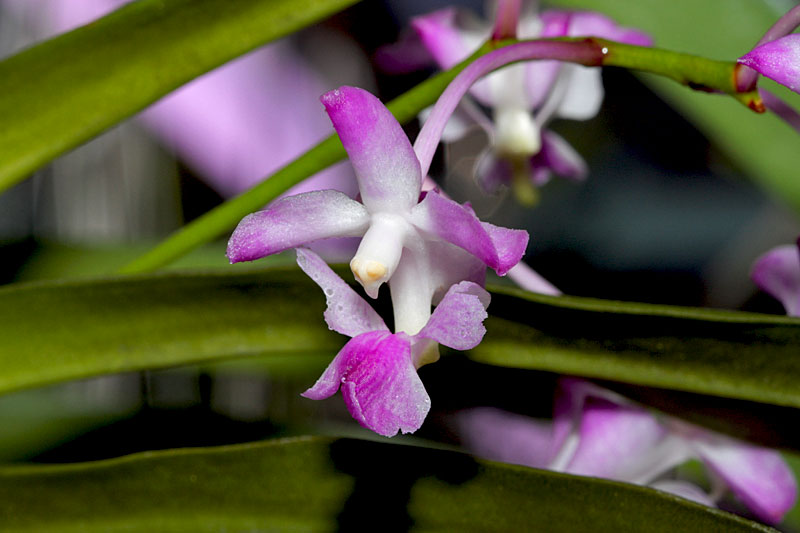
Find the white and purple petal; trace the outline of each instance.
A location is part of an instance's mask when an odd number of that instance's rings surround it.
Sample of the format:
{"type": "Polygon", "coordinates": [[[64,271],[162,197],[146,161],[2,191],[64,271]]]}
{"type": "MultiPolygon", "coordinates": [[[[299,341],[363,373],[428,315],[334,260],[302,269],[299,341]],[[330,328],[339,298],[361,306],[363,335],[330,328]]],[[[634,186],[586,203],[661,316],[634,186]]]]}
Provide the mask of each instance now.
{"type": "Polygon", "coordinates": [[[340,277],[315,253],[299,247],[296,251],[298,265],[323,291],[326,297],[327,307],[324,313],[324,318],[330,329],[351,337],[372,331],[388,330],[384,322],[374,309],[340,277]]]}
{"type": "Polygon", "coordinates": [[[651,481],[661,474],[689,458],[688,449],[680,439],[668,439],[667,431],[647,410],[637,407],[620,405],[607,400],[590,397],[586,400],[580,417],[579,442],[574,454],[564,470],[570,473],[608,478],[643,484],[651,481]]]}
{"type": "Polygon", "coordinates": [[[761,520],[773,524],[780,522],[783,517],[794,505],[797,499],[797,485],[792,471],[777,451],[742,443],[726,437],[716,435],[706,434],[706,436],[693,440],[693,444],[698,454],[705,464],[723,480],[738,498],[750,508],[761,520]]]}
{"type": "Polygon", "coordinates": [[[779,39],[766,43],[755,48],[740,58],[738,62],[779,83],[788,87],[795,92],[800,92],[800,34],[791,34],[779,39]]]}
{"type": "Polygon", "coordinates": [[[451,287],[433,312],[429,320],[415,337],[432,339],[443,345],[460,350],[466,350],[477,346],[481,341],[486,331],[483,322],[487,317],[486,309],[490,301],[490,294],[477,284],[467,281],[463,281],[451,287]]]}
{"type": "Polygon", "coordinates": [[[418,228],[466,250],[495,270],[499,275],[503,275],[523,257],[528,240],[527,231],[503,228],[481,222],[471,210],[435,192],[429,192],[423,200],[412,210],[410,221],[418,228]]]}
{"type": "MultiPolygon", "coordinates": [[[[451,68],[474,52],[490,35],[489,27],[485,27],[468,13],[451,7],[443,9],[412,19],[411,26],[417,33],[424,46],[434,58],[441,69],[445,70],[451,68]]],[[[482,103],[488,106],[492,104],[488,86],[482,82],[477,82],[469,91],[482,103]]]]}
{"type": "Polygon", "coordinates": [[[227,247],[227,256],[231,263],[250,261],[326,238],[335,237],[355,237],[365,234],[369,224],[369,215],[362,204],[350,198],[341,192],[332,190],[310,192],[280,199],[264,210],[248,215],[242,219],[232,234],[227,247]]]}
{"type": "Polygon", "coordinates": [[[484,192],[491,194],[496,193],[502,186],[510,186],[513,178],[513,171],[511,162],[504,158],[497,157],[492,150],[486,149],[479,157],[476,163],[475,170],[475,174],[478,184],[484,192]]]}
{"type": "Polygon", "coordinates": [[[783,305],[788,315],[795,316],[800,316],[800,248],[796,245],[779,246],[771,250],[757,259],[751,273],[751,278],[760,288],[780,301],[783,305]]]}
{"type": "Polygon", "coordinates": [[[483,407],[461,411],[455,417],[459,435],[464,446],[469,452],[488,459],[537,468],[545,468],[550,460],[550,445],[552,438],[552,425],[548,422],[542,421],[492,408],[483,407]]]}
{"type": "Polygon", "coordinates": [[[635,29],[620,26],[610,18],[597,12],[587,11],[577,11],[570,14],[567,35],[571,37],[590,36],[597,37],[642,46],[652,46],[652,38],[645,33],[635,29]]]}
{"type": "Polygon", "coordinates": [[[564,178],[579,181],[585,179],[588,173],[588,167],[580,155],[559,135],[549,130],[543,130],[542,135],[542,148],[540,152],[531,158],[531,177],[534,184],[540,185],[548,180],[550,171],[564,178]],[[544,170],[546,179],[542,179],[544,170]]]}
{"type": "Polygon", "coordinates": [[[324,94],[321,99],[355,170],[362,201],[370,212],[384,211],[393,212],[404,212],[417,203],[421,188],[422,178],[419,161],[403,129],[391,113],[375,96],[360,88],[344,86],[324,94]]]}
{"type": "Polygon", "coordinates": [[[341,387],[344,400],[351,415],[363,426],[383,436],[392,437],[399,431],[410,433],[416,431],[422,424],[430,408],[430,400],[411,360],[410,338],[402,334],[392,334],[387,331],[377,331],[362,334],[350,340],[341,350],[313,387],[304,392],[302,396],[317,400],[331,396],[341,387]]]}
{"type": "Polygon", "coordinates": [[[566,82],[563,88],[562,100],[553,114],[558,117],[575,120],[588,120],[597,114],[601,106],[604,94],[601,71],[599,67],[590,67],[569,64],[563,66],[560,75],[564,77],[566,82]]]}

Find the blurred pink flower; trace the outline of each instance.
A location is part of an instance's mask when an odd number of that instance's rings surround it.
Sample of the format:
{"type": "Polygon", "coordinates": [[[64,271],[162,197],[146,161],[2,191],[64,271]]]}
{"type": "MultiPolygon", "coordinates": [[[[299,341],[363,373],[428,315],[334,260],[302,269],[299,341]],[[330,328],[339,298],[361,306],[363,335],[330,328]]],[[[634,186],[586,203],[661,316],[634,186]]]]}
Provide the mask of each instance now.
{"type": "Polygon", "coordinates": [[[755,446],[667,416],[659,416],[617,394],[587,382],[575,379],[562,379],[556,399],[552,423],[489,408],[468,410],[457,414],[460,434],[466,448],[476,454],[495,460],[575,474],[605,478],[646,485],[713,507],[726,487],[758,517],[767,523],[778,523],[797,499],[797,486],[793,473],[777,451],[755,446]],[[664,477],[671,469],[691,459],[699,459],[710,473],[714,489],[710,495],[691,483],[664,477]]]}
{"type": "MultiPolygon", "coordinates": [[[[221,66],[171,93],[140,114],[138,118],[211,186],[223,196],[233,196],[253,186],[301,154],[330,133],[330,126],[320,109],[318,97],[330,88],[326,80],[307,63],[288,39],[283,39],[221,66]]],[[[15,13],[46,36],[64,32],[91,21],[125,4],[127,0],[83,0],[68,2],[60,0],[2,0],[1,7],[15,13]]],[[[352,172],[346,164],[329,168],[293,188],[291,193],[332,187],[354,196],[356,188],[352,172]]]]}

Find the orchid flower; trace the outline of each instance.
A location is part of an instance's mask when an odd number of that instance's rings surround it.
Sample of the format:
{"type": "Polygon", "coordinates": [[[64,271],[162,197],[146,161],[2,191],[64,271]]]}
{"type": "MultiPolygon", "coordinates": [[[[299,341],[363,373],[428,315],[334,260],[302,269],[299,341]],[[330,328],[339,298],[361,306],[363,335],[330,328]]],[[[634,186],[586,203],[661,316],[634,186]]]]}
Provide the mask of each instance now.
{"type": "Polygon", "coordinates": [[[477,346],[486,331],[481,322],[488,316],[485,310],[489,303],[490,295],[476,283],[463,281],[450,287],[424,326],[417,334],[391,333],[380,316],[315,253],[307,249],[297,248],[297,264],[323,289],[327,299],[327,309],[324,316],[329,328],[352,338],[340,351],[313,387],[304,392],[303,396],[316,400],[328,398],[341,388],[345,403],[352,416],[363,426],[389,438],[399,432],[408,433],[416,431],[422,424],[430,407],[430,399],[416,371],[426,360],[426,353],[430,344],[437,342],[456,349],[464,350],[477,346]]]}
{"type": "Polygon", "coordinates": [[[800,240],[798,244],[782,246],[773,249],[758,258],[754,264],[751,274],[751,279],[763,290],[780,301],[783,305],[788,315],[793,316],[800,316],[800,240]]]}
{"type": "Polygon", "coordinates": [[[480,221],[471,210],[433,191],[421,195],[422,176],[419,161],[408,139],[397,121],[379,100],[365,90],[351,87],[344,87],[327,93],[321,98],[354,168],[360,191],[361,203],[335,190],[315,191],[281,199],[266,210],[246,216],[231,235],[227,255],[231,262],[248,261],[331,237],[362,237],[358,250],[350,262],[351,271],[370,297],[376,298],[381,284],[390,282],[396,329],[410,335],[416,335],[430,319],[431,308],[451,285],[462,280],[482,283],[486,265],[502,276],[522,258],[528,239],[527,232],[497,227],[480,221]]]}
{"type": "Polygon", "coordinates": [[[742,442],[671,417],[660,417],[612,392],[580,380],[564,379],[560,384],[552,424],[489,408],[481,408],[460,413],[459,424],[465,446],[474,453],[496,460],[575,474],[613,479],[653,487],[712,507],[727,487],[758,517],[767,523],[778,523],[797,500],[797,487],[793,473],[778,452],[742,442]],[[716,488],[710,495],[693,484],[664,477],[671,469],[691,459],[699,459],[709,471],[716,488]]]}
{"type": "MultiPolygon", "coordinates": [[[[454,141],[463,136],[474,123],[480,124],[491,140],[491,147],[479,158],[476,170],[478,180],[485,190],[490,192],[507,183],[529,188],[528,181],[540,186],[549,180],[552,173],[575,180],[583,179],[587,172],[586,164],[570,145],[554,132],[544,129],[548,122],[554,118],[586,120],[597,114],[602,100],[603,92],[600,69],[548,60],[509,66],[489,75],[472,87],[471,94],[478,102],[491,110],[491,121],[473,103],[465,102],[449,124],[443,136],[444,141],[454,141]]],[[[513,29],[520,39],[561,37],[594,36],[639,45],[651,45],[651,39],[639,31],[617,26],[612,20],[598,13],[586,12],[546,11],[537,17],[531,10],[518,17],[518,11],[510,8],[516,2],[500,1],[494,33],[496,37],[513,37],[513,29]]],[[[450,68],[470,55],[493,33],[492,26],[452,7],[413,19],[412,25],[425,46],[442,69],[450,68]]]]}

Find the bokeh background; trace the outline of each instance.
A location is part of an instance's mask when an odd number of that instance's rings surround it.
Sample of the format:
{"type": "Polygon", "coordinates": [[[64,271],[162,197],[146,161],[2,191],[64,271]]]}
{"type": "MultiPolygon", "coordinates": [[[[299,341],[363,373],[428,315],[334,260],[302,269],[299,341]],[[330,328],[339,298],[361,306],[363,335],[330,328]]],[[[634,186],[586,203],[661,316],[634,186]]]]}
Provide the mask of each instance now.
{"type": "MultiPolygon", "coordinates": [[[[590,177],[582,184],[555,179],[541,189],[538,206],[522,208],[508,192],[478,199],[471,172],[483,139],[481,132],[436,154],[433,175],[460,200],[471,200],[482,217],[500,225],[526,228],[532,235],[526,261],[566,293],[593,297],[783,313],[781,306],[757,290],[747,275],[753,260],[773,246],[793,242],[800,232],[799,144],[795,133],[773,117],[756,117],[727,98],[693,93],[675,83],[609,68],[603,74],[606,96],[600,115],[585,122],[556,121],[552,127],[574,145],[590,166],[590,177]]],[[[180,227],[264,178],[332,131],[317,96],[342,84],[363,86],[387,101],[425,79],[433,70],[399,74],[385,72],[374,61],[379,47],[394,42],[411,17],[449,4],[443,2],[366,0],[319,25],[257,51],[207,75],[135,117],[41,169],[29,180],[0,195],[0,283],[25,282],[110,274],[180,227]]],[[[104,377],[0,397],[0,460],[58,462],[111,457],[140,450],[229,443],[314,431],[371,437],[351,420],[339,399],[315,403],[300,397],[334,354],[282,360],[277,358],[104,377]]],[[[663,47],[729,60],[746,52],[769,25],[795,2],[778,0],[672,1],[566,0],[545,5],[603,9],[622,23],[651,32],[663,47]]],[[[445,356],[441,362],[420,370],[435,409],[418,436],[457,444],[448,416],[465,406],[491,405],[536,416],[549,416],[555,375],[505,370],[445,356]]],[[[81,24],[123,2],[111,0],[1,0],[0,5],[0,56],[7,56],[42,39],[81,24]]],[[[249,266],[227,266],[222,240],[194,252],[168,268],[251,268],[293,260],[287,256],[249,266]]],[[[301,187],[355,190],[346,161],[301,187]]],[[[458,2],[482,14],[482,2],[458,2]]],[[[420,127],[413,123],[406,127],[412,139],[420,127]]]]}

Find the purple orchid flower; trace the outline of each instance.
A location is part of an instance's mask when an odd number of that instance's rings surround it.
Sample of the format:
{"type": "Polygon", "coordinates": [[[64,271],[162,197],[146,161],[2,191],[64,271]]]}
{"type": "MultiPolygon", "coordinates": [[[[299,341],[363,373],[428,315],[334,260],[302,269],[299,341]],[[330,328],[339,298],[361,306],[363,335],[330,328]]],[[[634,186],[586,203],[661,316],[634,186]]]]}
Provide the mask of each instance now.
{"type": "Polygon", "coordinates": [[[773,249],[758,258],[754,264],[751,274],[751,278],[757,286],[780,301],[783,305],[788,315],[793,316],[800,316],[800,239],[797,244],[782,246],[773,249]]]}
{"type": "Polygon", "coordinates": [[[317,255],[309,250],[297,248],[297,264],[323,289],[327,299],[326,321],[331,330],[353,337],[340,351],[316,383],[302,395],[316,401],[330,397],[340,389],[349,412],[361,425],[383,436],[392,437],[399,431],[410,433],[420,428],[430,408],[430,399],[416,371],[421,366],[427,363],[431,345],[438,343],[460,350],[472,348],[480,342],[485,332],[482,322],[487,316],[486,311],[490,298],[489,294],[476,283],[463,281],[450,287],[418,334],[391,333],[379,315],[317,255]]]}
{"type": "Polygon", "coordinates": [[[650,486],[712,507],[727,488],[763,521],[774,524],[794,505],[797,497],[797,485],[792,472],[778,452],[742,442],[671,417],[659,417],[615,393],[577,379],[563,379],[560,384],[552,424],[490,408],[481,408],[459,413],[459,425],[465,446],[473,452],[491,459],[580,475],[606,478],[650,486]],[[710,494],[687,482],[664,478],[666,473],[690,459],[698,459],[707,467],[715,487],[710,494]]]}
{"type": "Polygon", "coordinates": [[[738,60],[740,64],[748,66],[759,73],[789,88],[795,92],[800,92],[800,34],[791,34],[775,40],[769,41],[756,47],[738,60]]]}
{"type": "MultiPolygon", "coordinates": [[[[454,141],[460,138],[476,123],[483,128],[491,140],[491,146],[478,161],[476,172],[479,181],[486,191],[492,192],[502,185],[514,184],[526,187],[529,181],[539,186],[548,181],[553,173],[569,179],[583,180],[588,172],[583,160],[566,141],[553,132],[544,130],[547,123],[554,118],[585,120],[596,115],[602,102],[603,92],[600,69],[548,60],[509,66],[491,74],[473,86],[470,92],[477,101],[491,109],[493,120],[488,120],[475,105],[465,102],[446,129],[443,136],[444,141],[454,141]]],[[[651,39],[642,32],[617,26],[610,18],[591,12],[546,11],[539,16],[528,9],[519,17],[520,8],[518,0],[498,2],[497,20],[494,29],[464,11],[448,8],[414,19],[412,25],[423,43],[441,68],[450,68],[467,57],[492,35],[499,37],[513,37],[514,30],[521,39],[560,37],[593,36],[639,45],[651,45],[651,39]]]]}
{"type": "Polygon", "coordinates": [[[229,242],[227,255],[231,262],[248,261],[330,237],[362,237],[358,250],[350,262],[351,269],[370,297],[376,298],[381,284],[389,282],[394,310],[396,329],[410,335],[417,334],[429,320],[431,304],[437,302],[451,285],[462,280],[482,283],[486,265],[502,276],[521,259],[528,241],[528,232],[497,227],[480,221],[471,210],[433,191],[421,195],[422,176],[419,159],[398,122],[378,99],[363,89],[343,87],[323,95],[322,100],[355,170],[362,202],[353,200],[340,192],[331,190],[309,192],[279,200],[266,210],[249,215],[240,222],[229,242]]]}

